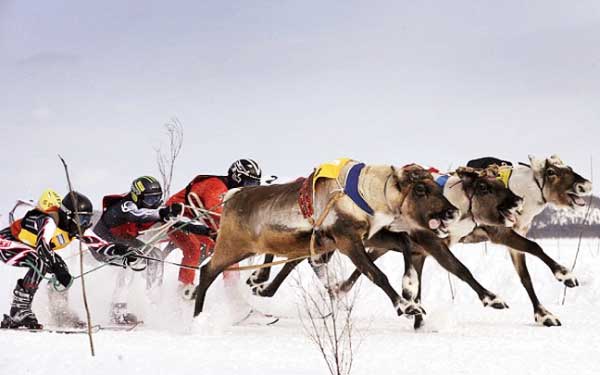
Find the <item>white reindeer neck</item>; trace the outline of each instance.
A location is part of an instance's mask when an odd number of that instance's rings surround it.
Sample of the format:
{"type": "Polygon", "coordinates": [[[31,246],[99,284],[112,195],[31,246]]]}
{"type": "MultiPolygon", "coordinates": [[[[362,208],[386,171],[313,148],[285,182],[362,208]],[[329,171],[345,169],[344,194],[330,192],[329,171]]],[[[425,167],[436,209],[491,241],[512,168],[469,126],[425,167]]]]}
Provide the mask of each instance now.
{"type": "Polygon", "coordinates": [[[531,166],[519,164],[513,167],[513,171],[508,186],[511,191],[523,199],[523,208],[522,213],[519,217],[519,226],[529,226],[534,217],[542,211],[548,204],[543,193],[543,176],[539,176],[531,166]]]}
{"type": "Polygon", "coordinates": [[[467,194],[460,178],[456,175],[432,173],[435,181],[439,184],[443,184],[443,193],[446,198],[452,205],[459,209],[460,213],[460,219],[448,226],[449,238],[450,244],[455,243],[463,237],[472,232],[477,225],[470,210],[471,206],[470,199],[467,194]]]}

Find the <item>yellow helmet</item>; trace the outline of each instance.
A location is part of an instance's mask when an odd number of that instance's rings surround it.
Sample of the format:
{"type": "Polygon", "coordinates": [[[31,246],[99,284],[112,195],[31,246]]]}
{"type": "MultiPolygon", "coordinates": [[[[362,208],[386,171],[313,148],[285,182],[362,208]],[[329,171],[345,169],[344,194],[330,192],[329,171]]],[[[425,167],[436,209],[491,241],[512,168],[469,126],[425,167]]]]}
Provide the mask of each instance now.
{"type": "Polygon", "coordinates": [[[39,199],[38,198],[37,208],[45,212],[57,211],[60,206],[62,201],[62,197],[55,191],[51,189],[46,189],[41,195],[39,199]]]}

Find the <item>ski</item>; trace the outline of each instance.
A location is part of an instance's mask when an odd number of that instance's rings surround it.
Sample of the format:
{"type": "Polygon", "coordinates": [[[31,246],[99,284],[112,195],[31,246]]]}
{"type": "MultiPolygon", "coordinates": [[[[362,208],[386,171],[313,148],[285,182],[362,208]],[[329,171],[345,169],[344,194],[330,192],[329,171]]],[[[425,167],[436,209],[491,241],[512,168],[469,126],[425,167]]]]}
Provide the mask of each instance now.
{"type": "Polygon", "coordinates": [[[276,324],[281,318],[274,316],[270,314],[263,313],[259,311],[255,310],[250,310],[246,316],[233,324],[235,326],[244,326],[249,325],[264,326],[268,326],[276,324]]]}
{"type": "Polygon", "coordinates": [[[126,332],[134,330],[134,329],[143,324],[143,321],[139,321],[139,322],[127,324],[121,324],[109,325],[106,326],[101,324],[99,330],[104,331],[124,331],[126,332]]]}
{"type": "MultiPolygon", "coordinates": [[[[88,332],[87,328],[71,328],[53,327],[34,329],[23,327],[17,328],[0,328],[0,331],[20,332],[43,333],[69,334],[87,334],[88,332]]],[[[101,329],[101,325],[93,325],[92,328],[92,332],[95,333],[101,329]]]]}

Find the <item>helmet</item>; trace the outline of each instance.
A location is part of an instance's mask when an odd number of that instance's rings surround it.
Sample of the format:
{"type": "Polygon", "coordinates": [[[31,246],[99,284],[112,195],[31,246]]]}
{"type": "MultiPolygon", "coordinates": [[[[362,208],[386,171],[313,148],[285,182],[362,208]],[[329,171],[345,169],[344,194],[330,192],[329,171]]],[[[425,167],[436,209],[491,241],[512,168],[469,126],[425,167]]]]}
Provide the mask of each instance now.
{"type": "Polygon", "coordinates": [[[37,207],[44,212],[50,212],[57,211],[61,205],[62,197],[55,191],[51,189],[46,189],[42,194],[38,200],[37,207]]]}
{"type": "Polygon", "coordinates": [[[87,197],[80,193],[74,191],[67,194],[62,200],[59,210],[59,222],[58,227],[69,232],[70,234],[74,235],[78,233],[77,223],[79,222],[82,231],[91,227],[92,223],[93,206],[91,202],[87,197]]]}
{"type": "Polygon", "coordinates": [[[230,167],[228,171],[228,179],[231,185],[230,188],[235,187],[251,186],[260,185],[261,174],[261,170],[257,163],[250,159],[239,159],[233,163],[230,167]]]}
{"type": "Polygon", "coordinates": [[[162,198],[163,192],[160,184],[156,178],[149,176],[143,176],[133,180],[131,188],[131,196],[133,200],[139,207],[146,208],[158,208],[162,202],[162,198]]]}

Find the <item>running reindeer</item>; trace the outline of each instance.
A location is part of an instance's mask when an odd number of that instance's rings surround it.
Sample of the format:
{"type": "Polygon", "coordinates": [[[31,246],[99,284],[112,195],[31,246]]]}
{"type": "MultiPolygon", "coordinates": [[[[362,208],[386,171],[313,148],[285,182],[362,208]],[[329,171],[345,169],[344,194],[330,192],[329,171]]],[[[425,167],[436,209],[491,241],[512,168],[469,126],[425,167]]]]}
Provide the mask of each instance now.
{"type": "MultiPolygon", "coordinates": [[[[494,243],[504,245],[508,248],[514,266],[522,284],[526,290],[531,301],[534,313],[534,318],[537,323],[546,326],[561,326],[560,320],[542,305],[538,299],[534,290],[533,285],[525,260],[525,254],[530,254],[536,256],[546,264],[557,280],[563,283],[568,287],[575,287],[579,285],[577,280],[566,267],[562,266],[549,257],[537,243],[525,237],[531,226],[533,219],[549,205],[561,208],[572,209],[582,209],[586,204],[585,197],[592,194],[592,183],[575,172],[556,155],[546,159],[538,159],[529,155],[530,164],[520,164],[511,168],[507,180],[509,188],[524,199],[524,205],[522,211],[515,217],[515,224],[512,228],[504,228],[484,226],[479,227],[470,235],[462,240],[466,243],[475,243],[489,240],[494,243]]],[[[483,166],[503,163],[497,158],[483,158],[469,162],[475,166],[483,166]]]]}

